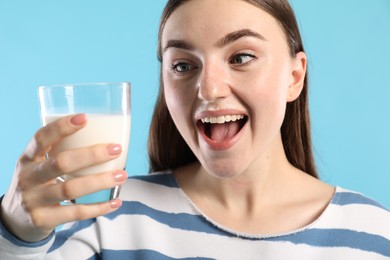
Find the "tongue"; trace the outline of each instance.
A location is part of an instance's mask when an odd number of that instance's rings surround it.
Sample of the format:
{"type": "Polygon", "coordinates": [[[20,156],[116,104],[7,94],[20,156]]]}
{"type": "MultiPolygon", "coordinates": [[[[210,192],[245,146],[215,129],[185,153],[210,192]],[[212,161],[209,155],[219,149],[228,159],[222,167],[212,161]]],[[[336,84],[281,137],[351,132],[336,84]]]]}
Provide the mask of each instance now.
{"type": "Polygon", "coordinates": [[[220,124],[211,124],[210,127],[210,139],[214,140],[215,141],[222,141],[230,138],[237,134],[240,129],[240,126],[237,120],[236,122],[231,122],[220,124]]]}

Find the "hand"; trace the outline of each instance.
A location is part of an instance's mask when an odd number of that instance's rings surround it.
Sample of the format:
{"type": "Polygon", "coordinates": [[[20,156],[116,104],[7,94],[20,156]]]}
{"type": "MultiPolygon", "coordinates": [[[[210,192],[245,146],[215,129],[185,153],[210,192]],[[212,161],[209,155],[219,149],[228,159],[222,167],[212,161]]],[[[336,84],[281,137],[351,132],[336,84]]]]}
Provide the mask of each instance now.
{"type": "Polygon", "coordinates": [[[45,238],[59,225],[68,222],[92,218],[112,212],[121,206],[122,202],[118,199],[97,204],[60,206],[60,201],[74,199],[96,191],[112,188],[125,182],[127,178],[126,172],[119,170],[74,178],[62,183],[57,183],[56,178],[65,174],[69,175],[76,170],[95,165],[117,158],[121,152],[121,146],[113,144],[102,144],[61,152],[54,157],[46,158],[46,154],[51,148],[65,137],[74,133],[88,124],[84,114],[80,114],[62,118],[38,130],[34,137],[18,160],[11,185],[2,202],[0,216],[7,229],[22,240],[29,242],[36,242],[45,238]]]}

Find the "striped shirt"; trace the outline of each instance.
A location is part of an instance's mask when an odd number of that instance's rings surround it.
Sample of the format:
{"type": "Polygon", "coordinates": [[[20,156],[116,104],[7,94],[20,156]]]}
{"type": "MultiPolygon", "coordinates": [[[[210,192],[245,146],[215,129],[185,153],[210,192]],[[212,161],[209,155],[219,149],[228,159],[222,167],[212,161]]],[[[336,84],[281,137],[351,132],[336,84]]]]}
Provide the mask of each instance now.
{"type": "Polygon", "coordinates": [[[274,235],[251,235],[234,232],[223,227],[204,216],[189,199],[178,185],[172,174],[168,172],[144,176],[132,176],[123,186],[121,196],[124,205],[116,212],[97,218],[68,224],[60,231],[37,243],[27,243],[19,240],[13,236],[0,224],[0,260],[17,259],[73,259],[241,259],[353,259],[390,259],[390,211],[374,201],[360,194],[337,187],[331,202],[319,218],[308,226],[292,232],[274,235]]]}

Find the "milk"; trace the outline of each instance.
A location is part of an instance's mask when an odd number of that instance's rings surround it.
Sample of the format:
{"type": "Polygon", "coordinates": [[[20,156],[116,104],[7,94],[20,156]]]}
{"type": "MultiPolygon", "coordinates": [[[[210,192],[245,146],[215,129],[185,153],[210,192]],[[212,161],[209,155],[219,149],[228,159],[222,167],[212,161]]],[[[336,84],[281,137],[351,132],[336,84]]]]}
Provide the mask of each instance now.
{"type": "MultiPolygon", "coordinates": [[[[87,122],[86,126],[75,133],[66,137],[59,143],[54,146],[49,152],[49,157],[54,156],[60,152],[77,148],[95,145],[96,144],[106,144],[110,143],[121,144],[122,148],[122,154],[117,158],[105,163],[73,172],[68,176],[63,176],[64,179],[85,175],[101,173],[114,170],[123,169],[125,168],[126,164],[128,149],[130,134],[130,127],[131,119],[130,115],[111,115],[87,114],[87,122]]],[[[43,125],[45,125],[65,116],[66,115],[47,115],[42,118],[43,125]]]]}

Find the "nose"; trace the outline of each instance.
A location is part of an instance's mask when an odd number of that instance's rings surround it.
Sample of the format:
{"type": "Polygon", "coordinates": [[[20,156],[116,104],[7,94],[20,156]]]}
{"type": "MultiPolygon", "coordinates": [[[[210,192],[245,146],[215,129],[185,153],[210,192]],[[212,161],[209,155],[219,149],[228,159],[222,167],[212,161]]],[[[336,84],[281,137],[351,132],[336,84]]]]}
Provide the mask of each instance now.
{"type": "Polygon", "coordinates": [[[198,99],[205,101],[215,101],[219,99],[223,98],[229,95],[230,91],[230,87],[228,83],[228,76],[225,72],[223,68],[217,65],[216,62],[209,62],[204,65],[198,79],[198,99]]]}

